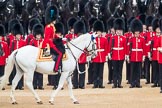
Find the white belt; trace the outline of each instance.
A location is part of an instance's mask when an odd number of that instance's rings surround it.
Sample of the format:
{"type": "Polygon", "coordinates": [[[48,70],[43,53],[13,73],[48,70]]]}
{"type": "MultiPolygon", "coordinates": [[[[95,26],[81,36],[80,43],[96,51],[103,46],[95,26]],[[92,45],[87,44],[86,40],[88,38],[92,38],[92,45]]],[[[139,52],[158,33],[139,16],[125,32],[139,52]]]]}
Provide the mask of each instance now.
{"type": "Polygon", "coordinates": [[[123,50],[125,48],[121,47],[114,47],[113,50],[123,50]]]}
{"type": "Polygon", "coordinates": [[[157,50],[157,48],[153,48],[153,50],[157,50]]]}
{"type": "Polygon", "coordinates": [[[132,51],[143,51],[143,49],[132,49],[132,51]]]}
{"type": "Polygon", "coordinates": [[[103,49],[97,49],[98,52],[103,52],[105,50],[103,49]]]}

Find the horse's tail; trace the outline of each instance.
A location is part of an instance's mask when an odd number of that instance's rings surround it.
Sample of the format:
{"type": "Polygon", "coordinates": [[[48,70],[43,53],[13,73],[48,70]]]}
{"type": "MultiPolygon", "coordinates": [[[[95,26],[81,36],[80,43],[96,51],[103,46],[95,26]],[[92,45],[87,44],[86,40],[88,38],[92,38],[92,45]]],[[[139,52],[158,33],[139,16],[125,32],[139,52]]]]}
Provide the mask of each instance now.
{"type": "Polygon", "coordinates": [[[13,69],[15,61],[15,56],[17,52],[17,50],[15,50],[15,51],[11,53],[11,54],[8,58],[6,62],[4,73],[4,74],[0,79],[0,90],[2,90],[2,89],[6,84],[13,69]]]}

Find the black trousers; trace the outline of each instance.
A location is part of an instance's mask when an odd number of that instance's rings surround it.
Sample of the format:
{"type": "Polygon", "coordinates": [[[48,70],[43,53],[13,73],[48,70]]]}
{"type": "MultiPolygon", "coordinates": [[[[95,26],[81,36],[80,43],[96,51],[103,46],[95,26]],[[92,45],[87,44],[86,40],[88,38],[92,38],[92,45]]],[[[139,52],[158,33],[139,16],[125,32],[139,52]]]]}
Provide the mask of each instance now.
{"type": "Polygon", "coordinates": [[[4,69],[5,65],[1,65],[0,68],[0,77],[4,75],[4,69]]]}
{"type": "Polygon", "coordinates": [[[113,71],[112,60],[108,60],[108,72],[109,70],[108,76],[108,80],[109,82],[113,82],[113,71]]]}
{"type": "Polygon", "coordinates": [[[58,86],[61,74],[59,73],[56,75],[52,76],[53,80],[53,85],[56,89],[58,86]]]}
{"type": "MultiPolygon", "coordinates": [[[[16,67],[14,66],[13,70],[10,75],[9,79],[9,83],[12,84],[12,80],[13,80],[16,74],[16,67]]],[[[15,88],[22,88],[24,86],[24,82],[23,78],[24,80],[23,75],[22,77],[18,83],[17,87],[15,88]]]]}
{"type": "MultiPolygon", "coordinates": [[[[85,86],[85,73],[81,74],[79,74],[77,68],[74,70],[73,77],[73,81],[72,79],[73,83],[72,81],[74,87],[79,88],[77,87],[81,88],[85,86]]],[[[85,63],[81,63],[83,64],[79,64],[79,69],[81,72],[85,71],[85,63]]]]}
{"type": "Polygon", "coordinates": [[[146,57],[144,63],[144,69],[145,77],[147,82],[150,83],[150,66],[151,62],[148,57],[146,57]]]}
{"type": "Polygon", "coordinates": [[[34,88],[38,88],[43,87],[43,74],[36,72],[34,72],[33,84],[34,88]]]}
{"type": "Polygon", "coordinates": [[[155,85],[159,84],[159,75],[160,77],[159,72],[159,66],[158,61],[154,61],[153,59],[152,64],[152,68],[153,78],[153,82],[155,85]]]}
{"type": "Polygon", "coordinates": [[[53,84],[54,86],[54,75],[48,75],[48,85],[52,86],[53,84]]]}
{"type": "Polygon", "coordinates": [[[130,83],[131,75],[131,67],[130,62],[129,64],[126,60],[126,81],[127,79],[129,84],[130,83]]]}
{"type": "Polygon", "coordinates": [[[114,86],[121,86],[122,77],[122,73],[123,65],[124,60],[112,60],[113,70],[113,82],[114,86]]]}
{"type": "Polygon", "coordinates": [[[140,86],[140,76],[141,72],[142,68],[141,70],[142,66],[142,62],[131,62],[131,85],[134,86],[140,86]]]}
{"type": "Polygon", "coordinates": [[[88,83],[93,84],[94,80],[94,70],[93,63],[89,63],[88,74],[88,83]]]}
{"type": "Polygon", "coordinates": [[[93,63],[94,65],[93,64],[94,68],[94,86],[97,86],[95,87],[99,86],[103,86],[103,75],[104,63],[93,63]]]}
{"type": "Polygon", "coordinates": [[[160,90],[162,90],[162,64],[159,64],[159,69],[160,77],[159,75],[160,85],[160,90]]]}

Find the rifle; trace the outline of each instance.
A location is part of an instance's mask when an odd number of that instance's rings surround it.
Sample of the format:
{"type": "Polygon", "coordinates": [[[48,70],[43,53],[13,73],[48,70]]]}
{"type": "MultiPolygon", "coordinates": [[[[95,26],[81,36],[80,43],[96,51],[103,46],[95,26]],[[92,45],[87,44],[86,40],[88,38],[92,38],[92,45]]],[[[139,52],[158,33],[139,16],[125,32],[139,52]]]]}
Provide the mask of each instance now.
{"type": "Polygon", "coordinates": [[[132,48],[133,44],[131,41],[130,44],[129,51],[130,49],[129,54],[129,61],[131,58],[132,48]]]}

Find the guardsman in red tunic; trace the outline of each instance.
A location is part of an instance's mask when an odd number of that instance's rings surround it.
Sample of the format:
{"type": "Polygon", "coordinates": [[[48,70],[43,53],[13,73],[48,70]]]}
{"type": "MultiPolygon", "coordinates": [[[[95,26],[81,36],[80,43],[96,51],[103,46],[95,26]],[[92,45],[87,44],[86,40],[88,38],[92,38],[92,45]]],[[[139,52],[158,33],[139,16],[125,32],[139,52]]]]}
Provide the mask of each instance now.
{"type": "MultiPolygon", "coordinates": [[[[113,25],[115,23],[113,23],[115,19],[116,18],[112,17],[108,19],[107,24],[107,34],[104,36],[106,37],[108,42],[108,47],[110,44],[110,38],[114,36],[115,35],[115,31],[113,25]]],[[[112,60],[110,60],[109,57],[107,62],[108,64],[108,73],[109,71],[108,76],[108,83],[106,84],[112,84],[113,80],[113,71],[112,60]]]]}
{"type": "Polygon", "coordinates": [[[150,49],[150,45],[153,34],[152,24],[153,16],[148,16],[147,15],[146,20],[147,31],[145,37],[146,35],[145,39],[146,47],[145,49],[147,50],[145,50],[147,54],[146,53],[146,57],[144,63],[144,69],[146,80],[146,84],[149,84],[150,82],[150,66],[151,62],[148,57],[148,54],[150,49]]]}
{"type": "Polygon", "coordinates": [[[113,72],[113,87],[111,88],[123,88],[123,86],[121,86],[122,76],[123,62],[124,64],[126,49],[126,40],[125,36],[123,36],[125,28],[125,24],[123,19],[119,18],[118,18],[114,20],[114,24],[115,34],[114,36],[110,38],[109,48],[109,52],[111,50],[113,51],[110,53],[108,53],[109,60],[110,59],[112,60],[113,72]],[[113,44],[113,48],[112,46],[113,44]]]}
{"type": "MultiPolygon", "coordinates": [[[[87,57],[85,53],[83,52],[80,57],[78,61],[78,67],[79,65],[78,69],[77,68],[77,66],[75,70],[74,69],[73,78],[73,83],[72,81],[73,85],[73,89],[78,89],[76,88],[84,89],[85,87],[85,69],[86,61],[86,57],[87,57]],[[79,69],[80,72],[84,72],[84,73],[80,74],[79,75],[78,70],[79,69]]],[[[85,25],[83,21],[77,21],[74,25],[74,33],[78,35],[79,36],[85,33],[86,32],[85,27],[85,25]]]]}
{"type": "MultiPolygon", "coordinates": [[[[127,31],[124,35],[126,38],[127,48],[128,50],[128,42],[130,38],[131,38],[133,34],[130,30],[131,28],[130,27],[131,21],[136,17],[130,17],[127,22],[127,27],[128,33],[127,31]]],[[[130,84],[131,71],[130,68],[131,70],[130,66],[130,62],[129,64],[127,60],[126,62],[126,80],[128,80],[127,84],[130,84]]]]}
{"type": "MultiPolygon", "coordinates": [[[[40,45],[41,42],[42,44],[44,32],[44,28],[42,24],[36,23],[38,24],[33,25],[33,31],[32,29],[33,33],[32,35],[35,37],[31,38],[33,39],[29,41],[31,42],[28,44],[36,47],[39,47],[40,45]]],[[[42,73],[34,72],[33,85],[35,90],[36,89],[44,90],[43,85],[43,74],[42,73]]]]}
{"type": "Polygon", "coordinates": [[[65,39],[66,37],[69,41],[73,39],[77,38],[77,36],[78,35],[74,34],[74,29],[73,27],[74,23],[78,20],[76,17],[70,17],[67,22],[68,32],[69,33],[65,35],[65,39]]]}
{"type": "Polygon", "coordinates": [[[29,34],[26,39],[26,44],[29,45],[30,41],[34,38],[33,33],[33,26],[36,24],[40,24],[40,20],[37,18],[33,18],[29,20],[29,27],[28,28],[30,33],[29,34]]]}
{"type": "MultiPolygon", "coordinates": [[[[94,73],[93,62],[91,61],[89,61],[88,75],[88,80],[87,85],[93,84],[94,80],[93,75],[94,77],[94,73]]],[[[94,22],[98,19],[94,17],[93,17],[89,19],[88,18],[89,32],[91,35],[93,32],[93,26],[94,22]]],[[[87,58],[87,60],[88,60],[88,59],[87,58]]]]}
{"type": "Polygon", "coordinates": [[[141,88],[142,86],[140,84],[140,75],[142,68],[142,62],[143,62],[145,58],[145,54],[146,56],[144,49],[145,51],[145,41],[143,37],[141,36],[140,35],[140,31],[141,33],[143,29],[142,26],[142,22],[140,20],[136,19],[134,19],[131,23],[131,31],[133,34],[132,38],[129,41],[129,48],[127,49],[128,51],[127,50],[127,55],[130,55],[127,58],[128,62],[130,62],[131,66],[131,80],[130,84],[131,84],[130,88],[135,88],[133,87],[141,88]]]}
{"type": "Polygon", "coordinates": [[[150,87],[156,87],[160,86],[159,77],[160,76],[159,73],[159,63],[158,65],[159,53],[158,49],[159,43],[159,39],[160,33],[159,20],[158,18],[154,18],[152,22],[153,32],[154,30],[153,35],[150,47],[150,51],[148,55],[149,59],[152,60],[152,69],[153,81],[153,85],[150,87]]]}
{"type": "MultiPolygon", "coordinates": [[[[19,23],[18,23],[14,25],[13,28],[13,35],[15,36],[15,40],[13,40],[10,44],[10,52],[14,52],[13,51],[22,47],[26,45],[26,43],[22,38],[23,32],[23,28],[21,24],[19,23]]],[[[17,89],[23,90],[23,77],[22,77],[18,84],[16,88],[17,89]]],[[[13,72],[11,73],[14,77],[16,73],[16,68],[14,66],[13,72]]]]}
{"type": "MultiPolygon", "coordinates": [[[[0,76],[1,78],[4,74],[4,68],[6,63],[6,59],[8,56],[8,46],[6,42],[4,41],[3,40],[3,39],[5,35],[5,28],[1,23],[0,25],[0,76]]],[[[5,90],[5,88],[2,88],[2,90],[5,90]]]]}
{"type": "MultiPolygon", "coordinates": [[[[10,47],[10,43],[12,42],[13,39],[14,41],[15,37],[12,32],[13,28],[13,25],[17,23],[20,23],[19,20],[15,19],[13,19],[9,21],[8,26],[8,32],[9,34],[7,36],[7,41],[8,47],[10,47]]],[[[11,53],[9,49],[9,55],[11,53]]],[[[8,85],[10,85],[9,83],[8,85]]]]}
{"type": "MultiPolygon", "coordinates": [[[[56,30],[54,25],[56,22],[56,20],[58,17],[59,12],[56,6],[54,5],[52,5],[46,8],[45,16],[45,20],[46,24],[44,34],[44,40],[42,46],[42,48],[45,48],[48,43],[50,47],[50,48],[56,52],[57,53],[56,56],[56,60],[55,58],[56,62],[55,60],[54,72],[61,72],[61,62],[63,54],[61,52],[56,46],[53,42],[57,37],[56,38],[55,32],[56,30]]],[[[49,52],[48,50],[47,52],[49,52]]]]}
{"type": "Polygon", "coordinates": [[[104,26],[102,21],[98,20],[96,21],[95,21],[93,26],[94,32],[96,32],[98,35],[98,37],[96,37],[97,47],[98,50],[97,55],[92,61],[93,61],[94,69],[94,84],[93,88],[105,88],[105,86],[103,86],[103,78],[104,64],[105,60],[106,62],[106,57],[108,53],[108,43],[106,37],[104,37],[102,36],[102,32],[104,32],[104,26]]]}

